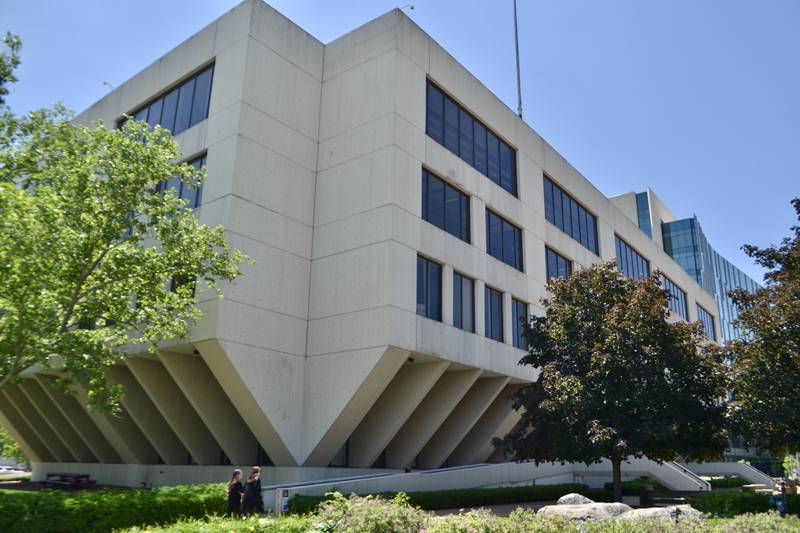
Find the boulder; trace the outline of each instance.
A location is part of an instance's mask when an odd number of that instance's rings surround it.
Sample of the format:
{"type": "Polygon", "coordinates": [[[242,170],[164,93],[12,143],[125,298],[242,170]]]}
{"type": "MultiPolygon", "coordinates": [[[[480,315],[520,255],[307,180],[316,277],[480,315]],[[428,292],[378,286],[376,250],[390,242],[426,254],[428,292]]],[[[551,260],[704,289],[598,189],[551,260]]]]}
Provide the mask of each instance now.
{"type": "Polygon", "coordinates": [[[619,515],[618,518],[622,520],[637,519],[652,519],[665,518],[674,521],[676,520],[681,521],[689,517],[702,518],[702,513],[689,505],[632,509],[619,515]],[[676,517],[676,510],[678,511],[676,517]]]}
{"type": "Polygon", "coordinates": [[[589,503],[587,504],[571,504],[551,505],[545,506],[538,510],[537,514],[552,516],[558,516],[573,520],[593,520],[609,518],[614,518],[633,509],[629,506],[622,503],[589,503]]]}
{"type": "Polygon", "coordinates": [[[594,501],[580,494],[574,493],[570,493],[561,497],[556,501],[557,505],[571,505],[586,504],[595,503],[594,501]]]}

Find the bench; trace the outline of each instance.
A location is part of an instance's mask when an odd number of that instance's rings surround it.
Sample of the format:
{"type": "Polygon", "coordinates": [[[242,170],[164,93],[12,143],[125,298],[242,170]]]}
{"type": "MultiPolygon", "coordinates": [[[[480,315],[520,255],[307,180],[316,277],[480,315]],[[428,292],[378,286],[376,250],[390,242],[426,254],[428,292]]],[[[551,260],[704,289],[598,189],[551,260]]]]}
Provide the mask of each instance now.
{"type": "Polygon", "coordinates": [[[95,480],[91,480],[89,474],[83,474],[64,472],[51,472],[46,475],[46,479],[42,482],[43,488],[52,487],[83,488],[93,486],[96,482],[95,480]]]}

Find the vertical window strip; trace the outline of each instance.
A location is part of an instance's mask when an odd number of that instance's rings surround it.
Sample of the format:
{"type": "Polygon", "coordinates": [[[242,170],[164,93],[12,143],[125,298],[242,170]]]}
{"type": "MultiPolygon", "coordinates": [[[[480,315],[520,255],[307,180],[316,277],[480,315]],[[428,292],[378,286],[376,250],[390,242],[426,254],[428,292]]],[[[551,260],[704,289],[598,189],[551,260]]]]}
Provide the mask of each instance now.
{"type": "Polygon", "coordinates": [[[442,273],[442,268],[440,264],[433,262],[418,255],[417,262],[417,314],[438,321],[442,320],[441,306],[442,294],[441,287],[442,273]]]}
{"type": "Polygon", "coordinates": [[[545,175],[544,180],[544,209],[546,219],[565,233],[577,241],[583,246],[599,256],[598,246],[596,217],[589,212],[578,202],[545,175]]]}
{"type": "Polygon", "coordinates": [[[453,316],[454,326],[465,331],[474,332],[474,282],[472,279],[462,275],[454,271],[453,280],[453,316]]]}
{"type": "Polygon", "coordinates": [[[487,252],[494,257],[523,272],[522,230],[487,208],[486,213],[486,226],[487,252]]]}
{"type": "Polygon", "coordinates": [[[625,242],[619,236],[615,235],[615,243],[617,255],[616,260],[618,270],[625,275],[634,279],[642,279],[650,275],[650,265],[648,261],[625,242]]]}
{"type": "Polygon", "coordinates": [[[422,173],[422,218],[453,235],[469,243],[470,239],[470,223],[469,208],[470,204],[468,196],[423,168],[422,173]]]}
{"type": "Polygon", "coordinates": [[[513,337],[514,346],[523,350],[527,350],[527,343],[523,334],[526,323],[527,325],[528,319],[527,304],[516,299],[512,299],[513,337]]]}
{"type": "Polygon", "coordinates": [[[688,308],[686,298],[686,293],[662,273],[661,278],[663,288],[669,293],[668,300],[668,306],[670,310],[674,312],[679,316],[688,321],[688,308]]]}
{"type": "Polygon", "coordinates": [[[548,247],[545,247],[546,271],[546,278],[548,280],[554,277],[568,277],[572,272],[572,262],[557,252],[548,247]]]}
{"type": "Polygon", "coordinates": [[[502,294],[501,292],[485,285],[485,336],[499,342],[504,342],[503,327],[503,317],[502,294]]]}
{"type": "Polygon", "coordinates": [[[714,316],[710,313],[699,304],[696,304],[698,318],[703,325],[704,332],[707,337],[712,341],[716,341],[716,334],[714,324],[714,316]]]}
{"type": "Polygon", "coordinates": [[[512,195],[517,196],[516,150],[500,139],[484,124],[456,102],[429,80],[427,84],[426,123],[426,132],[430,137],[466,162],[512,195]]]}

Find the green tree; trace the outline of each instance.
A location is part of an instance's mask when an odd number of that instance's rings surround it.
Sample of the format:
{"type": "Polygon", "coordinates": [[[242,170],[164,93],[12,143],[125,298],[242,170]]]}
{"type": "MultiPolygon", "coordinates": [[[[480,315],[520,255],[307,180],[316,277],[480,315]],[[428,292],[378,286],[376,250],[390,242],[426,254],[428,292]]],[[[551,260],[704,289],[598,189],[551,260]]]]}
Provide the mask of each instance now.
{"type": "MultiPolygon", "coordinates": [[[[239,264],[245,259],[238,251],[229,251],[223,229],[203,225],[172,189],[164,186],[171,178],[191,187],[200,187],[206,174],[181,161],[179,148],[168,130],[131,120],[119,131],[99,123],[87,126],[71,122],[69,113],[59,107],[18,117],[7,111],[0,114],[0,388],[19,379],[21,371],[34,366],[59,369],[59,383],[67,392],[76,382],[86,388],[92,405],[115,410],[122,390],[106,381],[106,367],[119,363],[129,353],[148,349],[154,352],[163,340],[187,335],[189,328],[202,316],[195,299],[219,294],[217,280],[232,280],[240,274],[239,264]]],[[[13,80],[13,67],[4,80],[13,80]]]]}
{"type": "Polygon", "coordinates": [[[518,460],[582,462],[588,464],[607,458],[612,463],[615,499],[621,499],[621,462],[630,455],[664,462],[682,456],[690,460],[718,457],[726,447],[727,436],[724,427],[724,406],[719,399],[725,395],[726,377],[721,350],[704,339],[700,323],[668,322],[667,292],[661,288],[658,272],[643,280],[630,279],[618,273],[612,262],[576,271],[565,279],[552,279],[546,284],[551,296],[543,301],[545,316],[532,318],[524,332],[530,351],[519,363],[541,368],[540,379],[516,392],[514,408],[523,410],[521,421],[505,438],[498,441],[518,460]]]}
{"type": "MultiPolygon", "coordinates": [[[[749,245],[743,247],[746,253],[768,271],[765,277],[765,287],[754,294],[741,290],[730,291],[739,309],[738,326],[742,329],[743,337],[729,345],[733,374],[731,412],[730,416],[734,426],[749,443],[769,450],[776,456],[800,452],[800,371],[800,225],[791,227],[792,236],[784,238],[780,244],[762,249],[749,245]]],[[[791,201],[800,222],[800,196],[791,201]]]]}
{"type": "Polygon", "coordinates": [[[4,98],[8,93],[8,85],[18,80],[13,72],[19,65],[21,60],[19,54],[21,47],[21,41],[19,37],[8,32],[1,42],[8,50],[0,52],[0,107],[6,103],[4,98]]]}
{"type": "Polygon", "coordinates": [[[0,425],[0,457],[13,460],[19,463],[29,464],[30,462],[15,439],[0,425]]]}

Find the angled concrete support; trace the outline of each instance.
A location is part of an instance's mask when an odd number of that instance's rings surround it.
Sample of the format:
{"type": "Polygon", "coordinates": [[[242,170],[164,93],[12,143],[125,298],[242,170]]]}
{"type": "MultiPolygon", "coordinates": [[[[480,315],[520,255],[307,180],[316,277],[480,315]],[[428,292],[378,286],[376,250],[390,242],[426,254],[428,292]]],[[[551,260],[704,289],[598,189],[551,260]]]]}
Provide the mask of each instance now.
{"type": "Polygon", "coordinates": [[[521,412],[513,409],[511,395],[517,386],[507,386],[497,397],[478,420],[458,445],[447,460],[448,465],[455,466],[473,464],[486,461],[495,448],[491,441],[496,437],[503,437],[509,432],[521,417],[521,412]]]}
{"type": "Polygon", "coordinates": [[[418,466],[422,468],[439,468],[458,445],[507,384],[511,377],[493,377],[478,379],[458,405],[448,417],[420,453],[418,466]]]}
{"type": "Polygon", "coordinates": [[[202,465],[214,465],[219,464],[221,455],[221,448],[218,443],[161,362],[145,358],[134,357],[126,359],[126,364],[151,400],[197,464],[202,465]]]}
{"type": "Polygon", "coordinates": [[[39,438],[50,451],[57,461],[62,462],[76,462],[75,458],[61,439],[39,413],[24,393],[19,385],[7,385],[4,389],[5,394],[20,414],[28,423],[39,438]]]}
{"type": "Polygon", "coordinates": [[[233,464],[250,464],[256,460],[258,444],[254,436],[201,357],[167,352],[161,352],[159,357],[170,374],[233,464]]]}
{"type": "Polygon", "coordinates": [[[447,362],[441,361],[432,363],[404,364],[350,437],[349,456],[348,466],[353,467],[370,467],[376,460],[449,366],[447,362]]]}
{"type": "Polygon", "coordinates": [[[78,462],[97,462],[98,460],[87,445],[81,438],[54,404],[41,385],[34,379],[24,379],[19,383],[20,388],[40,415],[50,426],[54,433],[58,435],[78,462]]]}
{"type": "Polygon", "coordinates": [[[121,402],[133,420],[158,453],[166,465],[189,464],[189,453],[182,444],[131,372],[126,366],[117,365],[108,369],[108,378],[111,383],[118,384],[123,387],[123,395],[121,402]]]}
{"type": "Polygon", "coordinates": [[[341,448],[408,358],[409,352],[395,348],[379,348],[312,357],[308,359],[306,370],[305,399],[305,412],[313,417],[307,431],[307,444],[315,446],[304,461],[303,466],[327,466],[337,452],[341,448]],[[325,432],[320,437],[318,432],[324,428],[325,432]]]}
{"type": "Polygon", "coordinates": [[[89,398],[85,390],[79,386],[74,386],[78,402],[85,406],[86,411],[102,433],[125,463],[134,464],[158,464],[158,454],[138,427],[133,421],[124,406],[120,406],[120,412],[114,415],[102,413],[88,408],[89,398]]]}
{"type": "Polygon", "coordinates": [[[33,462],[38,462],[55,461],[55,458],[28,424],[19,413],[14,406],[2,391],[0,391],[0,422],[3,426],[19,444],[26,456],[33,462]]]}
{"type": "Polygon", "coordinates": [[[413,464],[416,457],[479,377],[483,371],[477,369],[448,372],[444,373],[387,447],[386,462],[388,468],[404,468],[413,464]]]}
{"type": "Polygon", "coordinates": [[[299,430],[302,419],[301,402],[291,402],[291,395],[298,393],[297,388],[302,389],[302,372],[305,362],[305,358],[284,354],[279,354],[259,348],[221,340],[210,340],[197,343],[196,347],[216,379],[262,447],[274,464],[284,466],[296,466],[297,462],[287,446],[287,440],[299,440],[299,430]]]}
{"type": "Polygon", "coordinates": [[[72,427],[76,433],[86,444],[100,462],[113,464],[122,462],[121,458],[84,409],[74,397],[55,386],[55,377],[43,374],[38,374],[34,377],[40,384],[53,403],[72,427]]]}

